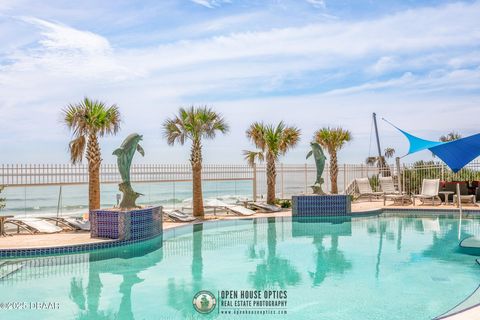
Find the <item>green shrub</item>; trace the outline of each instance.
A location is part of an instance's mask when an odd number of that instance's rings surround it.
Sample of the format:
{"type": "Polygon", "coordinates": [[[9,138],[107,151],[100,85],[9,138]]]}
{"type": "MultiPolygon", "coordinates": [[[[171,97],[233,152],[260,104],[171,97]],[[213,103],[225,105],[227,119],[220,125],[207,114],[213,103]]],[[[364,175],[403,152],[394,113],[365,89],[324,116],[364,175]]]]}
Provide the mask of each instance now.
{"type": "Polygon", "coordinates": [[[285,199],[276,199],[274,203],[282,208],[291,208],[291,200],[285,199]]]}

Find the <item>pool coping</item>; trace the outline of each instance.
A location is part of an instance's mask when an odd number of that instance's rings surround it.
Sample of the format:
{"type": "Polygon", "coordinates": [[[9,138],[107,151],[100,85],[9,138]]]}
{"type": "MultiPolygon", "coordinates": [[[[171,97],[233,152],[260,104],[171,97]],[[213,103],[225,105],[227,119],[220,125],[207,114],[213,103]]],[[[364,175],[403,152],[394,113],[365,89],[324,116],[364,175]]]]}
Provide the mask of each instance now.
{"type": "MultiPolygon", "coordinates": [[[[106,239],[100,242],[94,242],[78,244],[64,245],[57,245],[37,247],[31,247],[9,248],[0,249],[0,259],[11,259],[43,256],[82,253],[101,249],[105,249],[133,244],[142,242],[157,238],[166,233],[175,232],[175,230],[199,224],[207,224],[228,221],[232,221],[256,219],[274,217],[292,217],[291,211],[284,211],[277,214],[264,216],[262,215],[255,215],[246,217],[242,216],[237,216],[226,219],[205,220],[164,227],[161,233],[157,235],[143,239],[121,240],[114,240],[106,239]]],[[[392,208],[384,207],[367,210],[351,212],[350,217],[363,217],[379,215],[385,213],[392,213],[397,214],[414,212],[418,214],[436,215],[455,214],[459,214],[459,209],[451,208],[444,208],[440,209],[430,208],[392,208]]],[[[469,209],[462,209],[466,218],[469,215],[480,215],[480,209],[469,209]]]]}

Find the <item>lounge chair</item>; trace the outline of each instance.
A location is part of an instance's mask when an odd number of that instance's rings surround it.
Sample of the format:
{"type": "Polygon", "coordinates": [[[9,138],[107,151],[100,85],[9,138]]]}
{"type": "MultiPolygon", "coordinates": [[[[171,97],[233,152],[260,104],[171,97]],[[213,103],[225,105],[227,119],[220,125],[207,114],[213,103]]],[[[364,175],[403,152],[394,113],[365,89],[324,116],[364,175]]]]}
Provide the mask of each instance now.
{"type": "Polygon", "coordinates": [[[164,211],[164,214],[169,218],[175,221],[180,222],[189,222],[194,221],[197,219],[196,218],[183,212],[179,210],[175,210],[171,211],[164,211]]]}
{"type": "Polygon", "coordinates": [[[415,199],[418,198],[424,203],[426,199],[431,199],[432,201],[432,205],[436,204],[435,203],[435,199],[441,200],[438,194],[439,193],[440,179],[423,179],[421,193],[417,195],[413,195],[413,204],[415,207],[415,199]]]}
{"type": "Polygon", "coordinates": [[[268,204],[264,202],[253,202],[249,204],[255,208],[262,210],[266,212],[278,212],[282,211],[282,208],[279,207],[274,205],[268,204]]]}
{"type": "Polygon", "coordinates": [[[65,217],[64,220],[69,224],[81,230],[88,231],[90,231],[90,222],[89,220],[85,220],[82,218],[69,217],[65,217]]]}
{"type": "Polygon", "coordinates": [[[238,215],[249,216],[255,214],[256,212],[243,206],[237,205],[230,205],[226,207],[227,211],[229,211],[233,213],[238,215]]]}
{"type": "Polygon", "coordinates": [[[57,233],[62,231],[63,229],[48,222],[42,219],[38,218],[10,218],[5,221],[5,224],[9,223],[17,226],[18,230],[22,229],[32,234],[39,233],[57,233]]]}
{"type": "Polygon", "coordinates": [[[207,199],[205,202],[205,208],[222,209],[235,214],[245,216],[249,216],[255,214],[256,212],[245,207],[240,205],[230,204],[228,204],[220,200],[216,199],[207,199]]]}
{"type": "Polygon", "coordinates": [[[359,194],[358,198],[363,197],[368,197],[370,202],[372,200],[372,196],[378,199],[379,197],[383,196],[384,192],[375,192],[373,191],[368,178],[358,178],[356,179],[355,179],[359,194]]]}
{"type": "Polygon", "coordinates": [[[42,217],[40,218],[44,220],[51,221],[57,225],[61,225],[64,229],[71,230],[80,230],[89,231],[90,229],[90,221],[84,219],[79,217],[42,217]]]}
{"type": "Polygon", "coordinates": [[[400,192],[396,190],[392,177],[379,177],[379,179],[380,187],[383,192],[384,207],[386,204],[386,200],[391,200],[396,201],[401,200],[403,206],[405,200],[410,200],[410,197],[404,193],[400,193],[400,192]]]}

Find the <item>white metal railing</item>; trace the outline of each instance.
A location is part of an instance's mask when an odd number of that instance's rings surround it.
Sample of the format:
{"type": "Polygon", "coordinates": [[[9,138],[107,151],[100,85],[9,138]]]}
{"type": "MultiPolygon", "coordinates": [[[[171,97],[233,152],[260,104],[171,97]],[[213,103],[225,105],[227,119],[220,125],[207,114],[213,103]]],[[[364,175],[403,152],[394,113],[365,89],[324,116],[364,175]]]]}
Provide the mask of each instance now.
{"type": "MultiPolygon", "coordinates": [[[[9,187],[22,187],[88,184],[88,165],[54,164],[1,164],[0,169],[0,184],[9,187]]],[[[388,167],[390,172],[396,184],[401,180],[401,189],[408,193],[419,193],[423,178],[438,178],[443,181],[480,181],[480,161],[471,163],[459,172],[454,174],[445,164],[438,162],[419,162],[411,164],[403,164],[399,169],[392,165],[388,167]]],[[[254,168],[247,165],[226,165],[208,164],[203,167],[202,177],[204,181],[240,181],[251,182],[253,196],[261,196],[266,194],[267,185],[266,180],[266,168],[264,164],[258,165],[254,168]]],[[[276,193],[278,198],[288,198],[294,194],[308,194],[312,192],[310,187],[316,179],[316,170],[314,164],[286,164],[278,163],[277,168],[276,193]]],[[[132,166],[131,174],[132,182],[139,183],[150,183],[191,182],[191,168],[189,164],[137,164],[132,166]]],[[[340,164],[337,181],[339,193],[353,194],[355,188],[354,179],[368,176],[374,190],[378,190],[378,181],[379,169],[375,166],[371,166],[363,164],[340,164]]],[[[120,178],[116,164],[101,164],[101,183],[110,184],[120,183],[120,178]]],[[[331,188],[331,181],[329,177],[329,165],[326,165],[323,175],[324,182],[323,189],[328,192],[331,188]]]]}

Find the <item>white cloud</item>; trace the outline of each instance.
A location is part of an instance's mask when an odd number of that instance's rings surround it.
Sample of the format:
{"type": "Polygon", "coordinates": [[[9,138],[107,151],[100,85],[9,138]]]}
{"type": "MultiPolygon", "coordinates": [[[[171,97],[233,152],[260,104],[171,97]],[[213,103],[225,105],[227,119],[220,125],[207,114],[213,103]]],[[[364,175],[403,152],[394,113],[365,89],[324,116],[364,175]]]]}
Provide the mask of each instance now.
{"type": "Polygon", "coordinates": [[[326,9],[326,2],[323,0],[307,0],[305,1],[311,4],[315,7],[317,8],[326,9]]]}
{"type": "Polygon", "coordinates": [[[190,0],[193,2],[202,6],[209,8],[213,8],[221,5],[225,3],[231,3],[231,1],[229,0],[190,0]]]}
{"type": "MultiPolygon", "coordinates": [[[[478,47],[480,36],[477,19],[480,13],[480,2],[470,4],[453,4],[441,7],[406,11],[373,20],[324,22],[298,27],[287,27],[258,32],[240,32],[193,40],[188,39],[139,48],[118,48],[104,36],[63,24],[30,17],[23,20],[34,26],[35,42],[4,53],[0,70],[0,114],[0,128],[27,146],[32,144],[30,140],[57,141],[51,156],[55,161],[60,153],[67,162],[65,148],[69,135],[58,123],[58,114],[61,107],[86,95],[119,104],[125,119],[123,132],[139,131],[146,134],[155,151],[149,151],[160,159],[167,148],[160,136],[160,122],[180,105],[197,104],[210,104],[222,111],[233,123],[232,134],[217,144],[226,148],[211,155],[210,162],[223,161],[227,157],[242,158],[237,152],[238,143],[248,147],[246,140],[237,141],[250,121],[261,119],[272,121],[285,119],[310,130],[324,124],[343,125],[355,129],[354,134],[365,134],[363,130],[372,111],[394,112],[401,120],[413,125],[411,114],[418,109],[427,110],[421,115],[432,114],[431,122],[451,121],[449,112],[432,112],[432,110],[463,108],[457,121],[471,122],[472,106],[480,100],[476,94],[468,95],[465,91],[479,89],[480,77],[478,47]],[[244,99],[249,96],[263,95],[289,84],[286,90],[303,86],[302,75],[314,72],[313,80],[324,94],[309,94],[293,97],[244,99]],[[349,75],[358,76],[363,70],[367,76],[363,83],[349,81],[349,75]],[[326,81],[334,77],[334,90],[326,81]],[[392,70],[403,76],[387,76],[392,70]],[[375,75],[382,75],[382,80],[375,79],[375,75]],[[416,72],[415,67],[428,70],[416,72]],[[446,92],[455,93],[445,97],[446,92]],[[325,88],[318,86],[326,82],[325,88]]],[[[362,153],[363,143],[358,141],[349,157],[359,160],[355,153],[362,153]]],[[[212,26],[213,30],[223,30],[221,24],[212,26]]],[[[0,147],[5,148],[8,141],[2,140],[0,147]]],[[[12,159],[22,159],[21,155],[14,154],[12,159]]],[[[312,132],[305,131],[307,140],[312,132]]],[[[23,159],[28,159],[27,151],[23,159]]],[[[218,4],[208,1],[213,6],[218,4]]]]}

